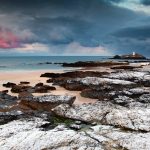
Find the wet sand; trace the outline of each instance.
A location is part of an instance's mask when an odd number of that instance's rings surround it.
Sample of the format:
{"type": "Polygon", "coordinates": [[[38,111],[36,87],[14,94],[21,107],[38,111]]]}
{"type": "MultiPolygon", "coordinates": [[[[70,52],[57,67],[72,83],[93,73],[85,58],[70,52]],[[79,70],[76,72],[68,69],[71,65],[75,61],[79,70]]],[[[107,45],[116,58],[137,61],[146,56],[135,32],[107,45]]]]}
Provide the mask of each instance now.
{"type": "MultiPolygon", "coordinates": [[[[17,84],[21,82],[19,81],[27,81],[31,83],[29,84],[33,86],[37,83],[41,82],[45,84],[51,85],[51,83],[46,83],[46,80],[49,78],[43,78],[39,76],[42,74],[48,72],[59,73],[64,71],[52,70],[43,70],[41,71],[20,71],[14,72],[0,72],[0,91],[5,90],[10,90],[9,88],[6,88],[2,86],[3,84],[8,82],[12,82],[17,84]]],[[[69,91],[61,87],[57,86],[55,86],[56,88],[56,90],[48,93],[39,93],[33,94],[37,96],[40,95],[50,94],[59,95],[64,95],[66,94],[76,96],[75,104],[92,103],[96,102],[98,100],[86,98],[80,96],[80,92],[76,91],[69,91]]],[[[11,93],[10,91],[9,92],[9,94],[17,96],[18,94],[11,93]]]]}

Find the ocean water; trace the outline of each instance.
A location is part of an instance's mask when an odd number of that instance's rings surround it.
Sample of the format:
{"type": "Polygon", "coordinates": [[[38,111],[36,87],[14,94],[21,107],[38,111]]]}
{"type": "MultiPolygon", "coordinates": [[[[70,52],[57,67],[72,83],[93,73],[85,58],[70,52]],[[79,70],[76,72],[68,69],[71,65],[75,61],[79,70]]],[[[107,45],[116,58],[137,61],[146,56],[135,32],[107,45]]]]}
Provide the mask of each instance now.
{"type": "Polygon", "coordinates": [[[111,57],[97,56],[32,56],[28,57],[22,56],[20,57],[0,57],[0,72],[15,71],[27,71],[44,70],[48,70],[46,69],[55,70],[63,70],[67,69],[58,64],[53,64],[56,63],[61,63],[65,62],[69,63],[79,61],[104,61],[111,57]],[[53,63],[51,64],[46,64],[46,62],[53,63]]]}

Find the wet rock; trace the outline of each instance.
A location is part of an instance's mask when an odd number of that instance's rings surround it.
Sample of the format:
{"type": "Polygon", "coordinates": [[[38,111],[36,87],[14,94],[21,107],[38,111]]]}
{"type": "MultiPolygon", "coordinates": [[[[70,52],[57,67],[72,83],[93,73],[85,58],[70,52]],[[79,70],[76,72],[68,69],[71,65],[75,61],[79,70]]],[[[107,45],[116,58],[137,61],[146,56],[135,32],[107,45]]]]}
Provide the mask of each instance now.
{"type": "Polygon", "coordinates": [[[26,81],[21,81],[20,84],[30,84],[30,82],[26,81]]]}
{"type": "Polygon", "coordinates": [[[84,90],[80,93],[82,97],[84,97],[94,99],[105,100],[110,99],[111,96],[106,92],[105,91],[90,89],[86,89],[84,90]]]}
{"type": "Polygon", "coordinates": [[[43,96],[39,96],[31,98],[25,98],[21,99],[21,100],[20,104],[23,105],[25,105],[29,107],[34,110],[40,110],[51,111],[51,109],[61,104],[67,104],[72,105],[75,100],[75,97],[74,96],[62,95],[45,95],[43,96]]]}
{"type": "Polygon", "coordinates": [[[45,85],[42,83],[37,83],[35,86],[36,87],[45,85]]]}
{"type": "Polygon", "coordinates": [[[71,72],[59,73],[46,73],[41,75],[41,77],[56,78],[65,78],[66,77],[71,78],[75,78],[80,77],[78,78],[83,78],[88,76],[89,77],[101,77],[102,75],[106,75],[110,73],[106,72],[103,72],[89,71],[75,71],[71,72]]]}
{"type": "Polygon", "coordinates": [[[18,99],[29,99],[33,98],[33,95],[31,93],[24,91],[26,92],[20,92],[18,96],[18,99]]]}
{"type": "Polygon", "coordinates": [[[53,81],[53,79],[49,79],[45,82],[50,83],[54,82],[53,81]]]}
{"type": "Polygon", "coordinates": [[[103,66],[101,67],[107,66],[120,65],[125,64],[129,64],[127,63],[115,62],[109,61],[111,62],[103,62],[89,61],[85,62],[79,61],[80,62],[70,63],[63,63],[62,66],[65,67],[94,67],[103,66]]]}
{"type": "Polygon", "coordinates": [[[126,65],[123,65],[119,66],[115,66],[110,68],[113,69],[119,69],[128,70],[132,70],[136,68],[143,68],[140,66],[132,66],[126,65]]]}
{"type": "Polygon", "coordinates": [[[56,88],[52,86],[47,85],[43,85],[39,86],[39,84],[37,87],[37,84],[34,88],[34,93],[46,93],[51,90],[56,90],[56,88]]]}
{"type": "Polygon", "coordinates": [[[33,87],[32,86],[22,85],[16,85],[12,87],[11,92],[16,93],[24,92],[35,93],[46,93],[50,91],[51,90],[56,90],[56,88],[52,86],[46,85],[43,84],[43,83],[39,83],[33,87]]]}
{"type": "Polygon", "coordinates": [[[3,84],[4,87],[9,88],[10,88],[16,85],[15,83],[7,82],[9,83],[3,84]]]}
{"type": "Polygon", "coordinates": [[[63,84],[60,85],[62,86],[66,89],[72,91],[81,91],[87,88],[88,87],[79,83],[67,83],[67,82],[63,84]]]}
{"type": "Polygon", "coordinates": [[[2,92],[1,90],[1,93],[6,94],[10,91],[7,90],[3,90],[2,92]]]}
{"type": "Polygon", "coordinates": [[[14,85],[11,90],[12,93],[18,93],[26,91],[30,92],[28,91],[32,92],[35,90],[31,87],[33,86],[30,86],[18,85],[14,85]]]}

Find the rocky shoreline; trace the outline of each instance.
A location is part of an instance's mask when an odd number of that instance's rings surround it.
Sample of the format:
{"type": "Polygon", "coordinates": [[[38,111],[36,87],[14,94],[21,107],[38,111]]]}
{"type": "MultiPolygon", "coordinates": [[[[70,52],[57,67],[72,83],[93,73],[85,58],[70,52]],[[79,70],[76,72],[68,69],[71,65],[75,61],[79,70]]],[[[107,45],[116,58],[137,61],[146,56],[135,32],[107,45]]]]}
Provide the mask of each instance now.
{"type": "Polygon", "coordinates": [[[136,66],[134,63],[120,62],[78,62],[74,63],[63,63],[63,67],[92,67],[92,70],[77,70],[61,73],[56,73],[48,72],[41,75],[41,78],[47,78],[47,84],[39,82],[31,86],[29,81],[21,81],[19,84],[15,83],[4,83],[3,85],[7,90],[0,92],[0,150],[30,150],[75,150],[73,149],[83,150],[149,150],[150,146],[150,67],[150,63],[136,62],[136,66]],[[56,86],[62,87],[69,91],[79,91],[81,96],[92,99],[97,99],[98,102],[79,105],[74,104],[76,97],[73,95],[55,95],[50,92],[57,89],[56,86]],[[98,68],[102,66],[112,70],[110,71],[112,72],[102,71],[98,68]],[[34,93],[42,93],[42,96],[35,96],[34,93]],[[18,95],[16,96],[10,95],[10,91],[18,95]]]}

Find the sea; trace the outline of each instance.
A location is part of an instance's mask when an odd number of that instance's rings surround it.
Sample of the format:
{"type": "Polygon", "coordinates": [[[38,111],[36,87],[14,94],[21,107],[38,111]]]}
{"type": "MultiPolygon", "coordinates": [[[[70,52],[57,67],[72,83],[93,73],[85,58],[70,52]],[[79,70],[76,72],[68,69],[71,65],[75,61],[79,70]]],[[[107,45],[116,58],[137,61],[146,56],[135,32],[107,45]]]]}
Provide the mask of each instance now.
{"type": "Polygon", "coordinates": [[[1,74],[2,72],[22,71],[26,71],[51,70],[64,70],[67,68],[62,67],[61,64],[54,64],[57,63],[62,63],[64,62],[71,63],[79,61],[105,61],[109,59],[111,57],[107,56],[29,56],[5,57],[0,56],[0,70],[1,74]]]}

